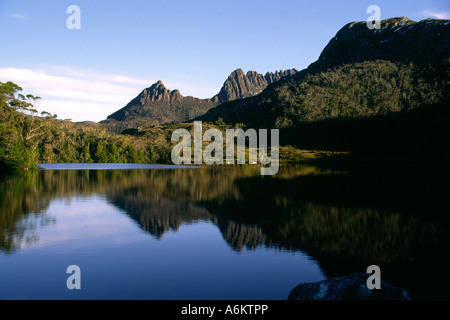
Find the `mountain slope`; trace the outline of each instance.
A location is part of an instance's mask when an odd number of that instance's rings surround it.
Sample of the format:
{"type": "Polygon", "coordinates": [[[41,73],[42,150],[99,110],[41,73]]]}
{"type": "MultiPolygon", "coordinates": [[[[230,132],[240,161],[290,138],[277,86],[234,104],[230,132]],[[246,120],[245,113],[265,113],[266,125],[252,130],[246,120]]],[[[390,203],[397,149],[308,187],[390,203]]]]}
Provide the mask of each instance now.
{"type": "Polygon", "coordinates": [[[406,60],[418,63],[425,62],[433,64],[438,63],[444,57],[448,57],[449,53],[450,37],[450,20],[446,20],[428,19],[416,22],[404,17],[399,18],[392,18],[381,21],[381,29],[368,29],[365,22],[353,22],[348,24],[342,28],[323,50],[318,60],[312,67],[320,69],[345,63],[357,62],[371,60],[406,60]]]}
{"type": "Polygon", "coordinates": [[[269,72],[264,75],[258,73],[254,71],[248,71],[246,75],[242,69],[237,69],[230,75],[224,83],[219,93],[210,99],[201,99],[189,96],[184,98],[178,90],[172,91],[166,88],[163,83],[159,81],[150,87],[145,89],[135,98],[129,102],[126,106],[107,117],[107,120],[102,122],[104,124],[117,127],[122,130],[128,127],[136,127],[144,125],[153,125],[187,121],[205,113],[210,109],[221,103],[251,96],[259,93],[269,85],[277,81],[286,76],[295,74],[298,71],[294,69],[283,71],[269,72]]]}
{"type": "Polygon", "coordinates": [[[136,125],[149,124],[156,124],[174,122],[180,122],[194,117],[204,113],[209,109],[216,105],[211,99],[202,99],[191,97],[183,97],[178,90],[171,91],[165,88],[164,84],[159,81],[150,87],[145,89],[135,98],[128,103],[125,107],[110,115],[107,119],[113,119],[119,121],[126,121],[131,122],[136,125]]]}
{"type": "Polygon", "coordinates": [[[206,121],[214,121],[220,118],[231,124],[242,122],[251,127],[295,127],[310,122],[346,117],[355,118],[388,114],[439,103],[448,99],[448,84],[450,37],[450,21],[429,19],[419,22],[415,22],[403,17],[383,20],[381,30],[369,30],[364,22],[352,22],[343,27],[324,49],[318,60],[305,69],[270,85],[257,96],[225,103],[209,111],[196,119],[206,121]]]}

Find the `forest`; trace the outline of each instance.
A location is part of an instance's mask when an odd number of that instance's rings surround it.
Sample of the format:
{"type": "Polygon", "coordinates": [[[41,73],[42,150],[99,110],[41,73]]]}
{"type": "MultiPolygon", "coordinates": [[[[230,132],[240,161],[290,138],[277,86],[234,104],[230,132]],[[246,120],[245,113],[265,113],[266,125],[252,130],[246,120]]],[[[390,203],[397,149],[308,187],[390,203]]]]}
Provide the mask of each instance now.
{"type": "Polygon", "coordinates": [[[39,111],[35,109],[36,102],[41,98],[31,95],[25,95],[21,93],[23,89],[17,84],[10,82],[0,84],[0,172],[22,172],[35,168],[38,163],[56,163],[60,162],[85,163],[152,163],[157,161],[159,157],[158,152],[148,141],[134,136],[111,133],[108,129],[95,124],[74,123],[70,121],[57,119],[57,115],[53,115],[45,111],[39,111]]]}
{"type": "MultiPolygon", "coordinates": [[[[387,61],[374,61],[350,63],[313,75],[304,75],[283,79],[257,96],[225,103],[216,107],[197,119],[203,121],[203,131],[214,128],[224,131],[229,128],[278,128],[280,132],[280,163],[290,163],[328,161],[391,161],[395,158],[401,162],[420,161],[445,162],[449,160],[450,116],[448,106],[448,58],[439,67],[387,61]]],[[[79,123],[58,119],[57,115],[35,109],[40,97],[22,93],[23,89],[17,84],[10,82],[0,83],[0,169],[2,173],[27,171],[42,163],[171,163],[171,152],[175,143],[171,139],[172,132],[180,127],[193,131],[193,121],[182,122],[153,126],[128,127],[122,130],[108,123],[79,123]]]]}
{"type": "MultiPolygon", "coordinates": [[[[173,131],[179,128],[184,128],[193,131],[193,122],[169,124],[138,129],[127,129],[117,134],[116,128],[110,128],[107,124],[87,123],[76,123],[69,120],[62,120],[45,111],[39,111],[35,109],[36,101],[41,98],[30,95],[25,96],[21,93],[23,89],[17,84],[10,82],[0,84],[1,103],[0,114],[0,171],[2,175],[15,172],[23,172],[33,170],[40,163],[144,163],[148,164],[159,163],[172,164],[171,155],[172,147],[177,143],[170,140],[173,131]]],[[[290,145],[280,146],[280,163],[321,161],[346,154],[344,152],[320,150],[304,150],[290,145]]],[[[227,128],[246,128],[244,124],[231,125],[224,122],[220,118],[215,121],[211,121],[203,125],[203,131],[213,128],[219,129],[224,133],[227,128]]],[[[246,154],[248,163],[248,147],[246,154]]]]}

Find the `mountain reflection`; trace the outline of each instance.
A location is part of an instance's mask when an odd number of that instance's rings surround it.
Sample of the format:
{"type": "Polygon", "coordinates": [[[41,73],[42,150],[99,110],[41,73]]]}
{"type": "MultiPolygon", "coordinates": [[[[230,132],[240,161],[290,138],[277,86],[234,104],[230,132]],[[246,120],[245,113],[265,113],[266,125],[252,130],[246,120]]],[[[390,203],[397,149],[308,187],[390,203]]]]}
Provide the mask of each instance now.
{"type": "MultiPolygon", "coordinates": [[[[429,273],[428,281],[438,281],[450,265],[445,251],[449,243],[449,218],[441,211],[445,206],[446,191],[441,186],[448,178],[448,168],[400,168],[396,167],[376,168],[353,167],[349,168],[322,168],[310,166],[282,167],[276,176],[260,176],[256,166],[239,166],[202,169],[162,170],[71,171],[45,171],[33,174],[9,177],[0,181],[0,250],[9,255],[23,243],[37,241],[39,236],[33,232],[33,224],[38,223],[42,225],[56,223],[44,213],[52,199],[104,194],[108,202],[124,211],[146,232],[159,239],[169,230],[177,230],[181,225],[202,221],[208,221],[215,224],[230,247],[237,251],[262,247],[304,252],[317,261],[326,276],[337,276],[354,272],[364,272],[368,265],[377,264],[382,268],[384,279],[395,278],[395,283],[406,288],[411,287],[411,278],[419,272],[429,273]]],[[[439,282],[442,288],[449,284],[449,280],[439,282]]]]}

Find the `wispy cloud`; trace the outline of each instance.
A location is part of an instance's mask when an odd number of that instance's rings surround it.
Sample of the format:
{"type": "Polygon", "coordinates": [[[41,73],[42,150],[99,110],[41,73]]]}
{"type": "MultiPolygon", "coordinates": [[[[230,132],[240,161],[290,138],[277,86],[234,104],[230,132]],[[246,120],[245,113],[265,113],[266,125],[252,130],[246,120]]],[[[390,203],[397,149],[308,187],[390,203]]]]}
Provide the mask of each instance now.
{"type": "Polygon", "coordinates": [[[25,15],[13,13],[12,13],[9,15],[13,18],[18,19],[25,20],[29,19],[29,17],[25,15]]]}
{"type": "Polygon", "coordinates": [[[422,15],[427,17],[431,17],[439,19],[450,19],[450,11],[445,12],[441,11],[424,10],[423,12],[422,10],[422,15]]]}
{"type": "Polygon", "coordinates": [[[53,67],[37,70],[14,68],[0,68],[0,82],[11,81],[21,86],[25,93],[30,93],[41,97],[40,107],[49,112],[58,114],[58,118],[70,118],[75,121],[89,120],[98,121],[105,119],[108,115],[123,107],[143,89],[151,85],[156,79],[146,80],[132,78],[124,75],[96,73],[92,71],[80,70],[64,67],[53,67]]]}

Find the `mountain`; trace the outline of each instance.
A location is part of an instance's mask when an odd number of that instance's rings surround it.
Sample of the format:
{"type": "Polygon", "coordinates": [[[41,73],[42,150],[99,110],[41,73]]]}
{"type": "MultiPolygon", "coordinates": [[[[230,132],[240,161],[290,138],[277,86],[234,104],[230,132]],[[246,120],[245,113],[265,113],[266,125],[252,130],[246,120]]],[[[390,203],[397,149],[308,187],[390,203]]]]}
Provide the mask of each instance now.
{"type": "Polygon", "coordinates": [[[382,20],[380,29],[369,30],[365,22],[352,22],[342,28],[323,50],[318,60],[305,69],[270,85],[258,95],[244,99],[227,102],[209,111],[196,119],[207,121],[214,121],[220,118],[229,123],[244,123],[249,126],[258,127],[296,127],[302,124],[329,119],[373,116],[408,110],[416,107],[441,103],[447,98],[450,43],[450,20],[441,20],[429,19],[418,22],[403,17],[382,20]]]}
{"type": "Polygon", "coordinates": [[[365,22],[353,22],[346,25],[332,38],[324,49],[319,58],[311,67],[317,70],[346,63],[358,62],[370,60],[406,60],[418,63],[426,62],[432,64],[439,63],[442,58],[448,58],[449,54],[450,36],[449,32],[450,24],[450,20],[446,20],[428,19],[417,22],[411,20],[406,17],[392,18],[381,21],[381,29],[368,29],[365,22]]]}
{"type": "Polygon", "coordinates": [[[107,117],[108,120],[126,121],[138,126],[144,124],[160,124],[172,122],[181,122],[192,118],[204,113],[208,110],[216,105],[211,99],[201,99],[189,96],[184,98],[178,90],[172,91],[166,88],[162,82],[159,81],[150,87],[145,89],[136,97],[132,100],[123,108],[107,117]]]}
{"type": "Polygon", "coordinates": [[[129,102],[126,106],[109,116],[103,123],[117,126],[122,129],[130,126],[134,127],[142,125],[153,125],[187,121],[205,113],[210,109],[221,103],[252,96],[259,93],[269,85],[279,80],[283,77],[293,75],[298,71],[294,69],[274,72],[268,72],[264,75],[258,73],[254,71],[248,71],[246,75],[242,69],[237,69],[230,75],[224,83],[219,93],[210,99],[201,99],[189,96],[184,98],[178,90],[172,91],[166,88],[163,83],[159,81],[150,87],[145,89],[135,98],[129,102]],[[121,125],[115,123],[120,121],[121,125]]]}
{"type": "Polygon", "coordinates": [[[381,20],[381,30],[367,28],[366,22],[352,22],[343,27],[329,42],[320,55],[318,60],[290,77],[286,77],[270,85],[258,95],[221,104],[195,119],[212,123],[220,119],[230,125],[240,124],[250,128],[280,128],[280,145],[292,145],[301,149],[347,151],[356,159],[368,160],[405,159],[409,161],[448,161],[450,153],[450,114],[449,104],[450,42],[450,20],[428,19],[418,22],[403,17],[381,20]]]}

